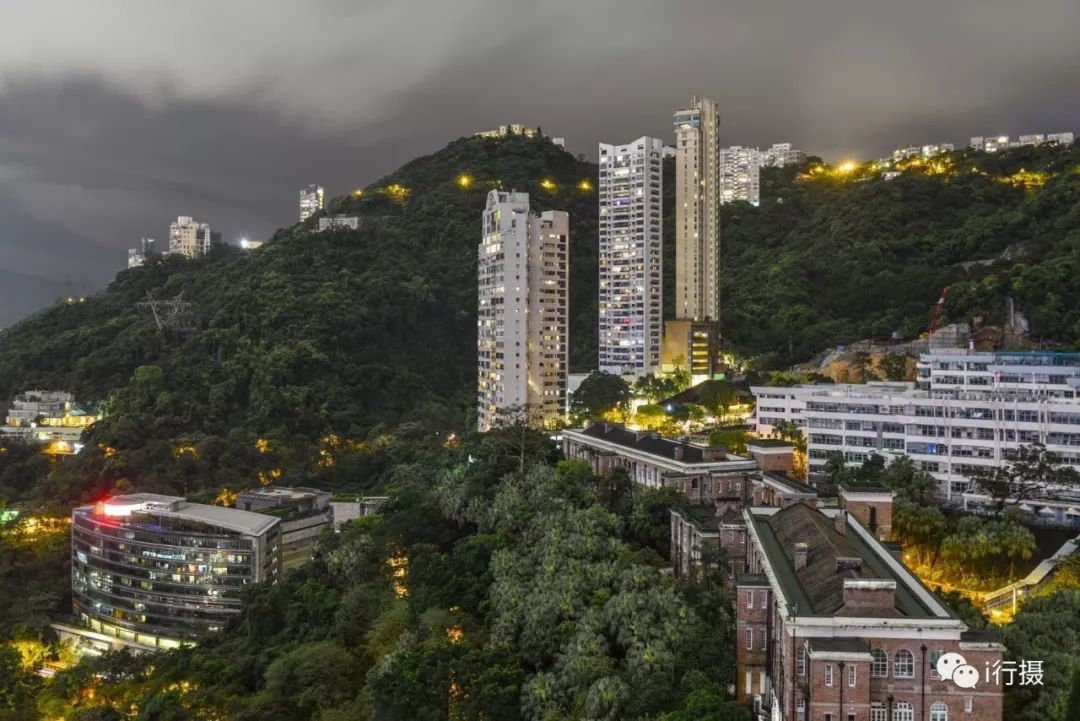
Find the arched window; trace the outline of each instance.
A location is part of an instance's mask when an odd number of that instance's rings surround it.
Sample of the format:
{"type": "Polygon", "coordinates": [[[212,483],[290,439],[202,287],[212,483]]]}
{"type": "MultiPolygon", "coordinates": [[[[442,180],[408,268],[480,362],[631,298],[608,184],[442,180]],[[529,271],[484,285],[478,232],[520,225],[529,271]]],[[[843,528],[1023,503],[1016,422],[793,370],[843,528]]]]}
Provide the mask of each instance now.
{"type": "Polygon", "coordinates": [[[872,662],[870,672],[871,677],[876,678],[880,678],[887,677],[889,664],[887,655],[885,651],[881,649],[874,649],[872,652],[872,662]]]}
{"type": "Polygon", "coordinates": [[[910,703],[903,701],[897,701],[893,708],[893,721],[914,721],[914,707],[910,703]]]}
{"type": "Polygon", "coordinates": [[[905,649],[898,650],[894,657],[894,662],[893,675],[897,678],[914,678],[914,656],[909,650],[905,649]]]}
{"type": "Polygon", "coordinates": [[[949,715],[947,705],[941,701],[935,701],[930,708],[930,721],[948,721],[949,715]]]}

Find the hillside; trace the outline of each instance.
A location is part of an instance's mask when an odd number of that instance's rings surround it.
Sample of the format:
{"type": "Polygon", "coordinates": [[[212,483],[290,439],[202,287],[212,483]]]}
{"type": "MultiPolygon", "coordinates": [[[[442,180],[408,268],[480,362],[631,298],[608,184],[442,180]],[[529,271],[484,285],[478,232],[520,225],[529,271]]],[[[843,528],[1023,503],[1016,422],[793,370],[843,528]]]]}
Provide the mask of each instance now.
{"type": "MultiPolygon", "coordinates": [[[[431,431],[463,430],[472,411],[475,349],[475,262],[481,211],[490,187],[530,191],[535,209],[560,208],[571,212],[573,273],[595,278],[595,165],[582,162],[548,141],[513,138],[502,140],[461,139],[432,155],[417,159],[355,195],[331,202],[333,212],[357,213],[364,219],[361,232],[310,233],[313,221],[278,231],[263,248],[245,254],[225,247],[198,263],[171,256],[119,274],[107,290],[76,305],[56,305],[0,333],[0,399],[30,387],[67,388],[86,404],[104,402],[112,392],[128,387],[116,402],[147,418],[142,424],[117,416],[100,425],[97,438],[123,450],[184,438],[227,437],[235,431],[273,438],[304,451],[329,433],[356,436],[380,424],[418,423],[431,431]],[[149,310],[136,306],[149,289],[158,298],[182,297],[192,303],[197,331],[183,336],[157,330],[149,310]],[[142,365],[161,369],[128,386],[134,371],[142,365]]],[[[596,354],[592,318],[597,302],[587,283],[575,283],[573,312],[579,352],[596,354]]]]}
{"type": "Polygon", "coordinates": [[[724,207],[723,241],[723,288],[725,332],[734,351],[760,357],[761,366],[776,367],[803,360],[835,343],[888,335],[895,330],[913,338],[928,326],[930,311],[944,285],[951,285],[943,322],[966,321],[977,314],[1000,323],[1008,295],[1030,319],[1032,336],[1075,346],[1080,334],[1080,148],[1021,148],[995,155],[962,151],[927,162],[908,161],[901,176],[887,181],[869,164],[845,173],[823,166],[767,170],[763,175],[761,208],[738,204],[724,207]]]}
{"type": "MultiPolygon", "coordinates": [[[[592,368],[596,352],[596,168],[546,141],[512,137],[502,140],[460,139],[357,192],[330,202],[330,211],[362,215],[363,230],[313,234],[309,223],[281,230],[263,248],[246,254],[224,247],[198,263],[170,257],[119,274],[107,290],[78,304],[50,307],[0,334],[0,399],[30,387],[70,388],[84,404],[111,401],[112,414],[91,440],[120,451],[120,461],[92,451],[70,470],[75,487],[145,479],[187,491],[251,481],[256,471],[305,474],[329,437],[359,438],[404,424],[440,433],[467,428],[472,411],[475,343],[475,250],[485,193],[492,187],[529,191],[535,209],[567,209],[571,216],[571,368],[592,368]],[[149,311],[136,305],[150,289],[159,298],[182,296],[192,302],[197,331],[183,336],[156,330],[149,311]],[[280,451],[271,460],[250,454],[254,438],[269,438],[280,451]],[[200,464],[180,472],[176,447],[196,447],[200,464]]],[[[737,205],[724,207],[724,322],[730,348],[764,367],[782,367],[836,343],[900,331],[911,337],[923,329],[942,285],[952,284],[945,320],[1000,316],[1008,294],[1030,318],[1033,336],[1075,345],[1080,330],[1080,154],[1077,148],[1019,149],[995,156],[960,152],[926,164],[909,164],[900,177],[886,181],[870,165],[843,172],[816,164],[765,172],[761,208],[737,205]]],[[[673,257],[671,172],[667,173],[666,255],[673,257]]],[[[673,262],[667,262],[666,293],[671,294],[673,262]]]]}

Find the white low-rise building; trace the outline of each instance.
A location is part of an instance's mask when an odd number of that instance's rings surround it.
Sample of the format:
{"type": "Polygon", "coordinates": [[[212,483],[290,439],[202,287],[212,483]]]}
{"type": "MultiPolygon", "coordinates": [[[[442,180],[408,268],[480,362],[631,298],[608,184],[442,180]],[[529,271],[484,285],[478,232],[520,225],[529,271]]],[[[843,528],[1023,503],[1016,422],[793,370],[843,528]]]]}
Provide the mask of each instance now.
{"type": "Polygon", "coordinates": [[[757,403],[758,430],[768,432],[779,421],[792,421],[801,427],[808,441],[810,479],[820,477],[830,453],[841,452],[849,465],[858,466],[872,454],[906,456],[940,481],[940,493],[948,502],[959,503],[970,486],[969,474],[981,468],[1001,465],[1022,446],[1040,442],[1061,458],[1062,463],[1080,469],[1080,354],[1036,352],[981,352],[947,349],[921,355],[916,383],[806,384],[789,388],[752,387],[757,403]]]}
{"type": "Polygon", "coordinates": [[[348,228],[352,230],[358,230],[361,224],[360,218],[356,216],[336,215],[330,216],[321,216],[318,220],[318,231],[322,232],[327,230],[343,228],[348,228]]]}

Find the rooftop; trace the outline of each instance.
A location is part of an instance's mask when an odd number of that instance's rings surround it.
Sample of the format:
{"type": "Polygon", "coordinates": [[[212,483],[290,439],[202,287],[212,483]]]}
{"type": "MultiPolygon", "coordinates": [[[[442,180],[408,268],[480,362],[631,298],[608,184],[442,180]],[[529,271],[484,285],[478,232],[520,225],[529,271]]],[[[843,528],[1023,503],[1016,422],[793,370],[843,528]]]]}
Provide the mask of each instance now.
{"type": "Polygon", "coordinates": [[[134,493],[115,496],[95,505],[80,507],[80,511],[116,518],[122,518],[137,514],[150,514],[199,522],[226,530],[251,535],[261,535],[279,522],[276,518],[263,514],[204,504],[190,503],[181,497],[150,493],[134,493]]]}
{"type": "Polygon", "coordinates": [[[759,509],[749,509],[747,513],[787,603],[794,606],[798,616],[833,616],[844,607],[844,581],[850,579],[880,580],[896,582],[894,615],[912,618],[950,618],[948,611],[929,594],[910,573],[898,573],[893,565],[895,561],[882,546],[858,533],[854,527],[857,522],[847,515],[845,534],[836,531],[833,516],[800,503],[775,512],[759,509]],[[796,543],[806,543],[807,559],[805,567],[797,571],[794,567],[794,548],[796,543]],[[842,564],[843,568],[838,571],[837,560],[858,560],[858,565],[842,564]]]}
{"type": "Polygon", "coordinates": [[[794,444],[788,441],[777,439],[754,438],[746,441],[747,447],[780,448],[794,448],[794,444]]]}
{"type": "Polygon", "coordinates": [[[785,476],[771,471],[763,471],[762,476],[765,481],[775,485],[779,485],[784,487],[789,491],[793,493],[811,495],[814,497],[818,497],[822,495],[818,489],[785,476]]]}
{"type": "Polygon", "coordinates": [[[719,519],[716,514],[715,509],[709,506],[692,504],[680,504],[672,507],[673,512],[677,513],[687,522],[694,526],[698,531],[708,533],[717,533],[719,529],[719,519]]]}
{"type": "Polygon", "coordinates": [[[701,464],[734,461],[746,462],[747,459],[727,453],[723,448],[705,446],[664,438],[654,432],[636,432],[616,423],[596,422],[583,429],[572,431],[580,434],[652,455],[691,464],[701,464]],[[681,452],[681,459],[676,458],[676,452],[681,452]]]}
{"type": "Polygon", "coordinates": [[[833,654],[837,653],[850,654],[863,654],[870,655],[870,649],[868,643],[864,640],[856,638],[814,638],[808,639],[810,653],[822,653],[833,654]]]}
{"type": "Polygon", "coordinates": [[[871,493],[892,494],[892,490],[884,485],[877,483],[857,483],[843,482],[840,487],[842,492],[857,493],[871,493]]]}

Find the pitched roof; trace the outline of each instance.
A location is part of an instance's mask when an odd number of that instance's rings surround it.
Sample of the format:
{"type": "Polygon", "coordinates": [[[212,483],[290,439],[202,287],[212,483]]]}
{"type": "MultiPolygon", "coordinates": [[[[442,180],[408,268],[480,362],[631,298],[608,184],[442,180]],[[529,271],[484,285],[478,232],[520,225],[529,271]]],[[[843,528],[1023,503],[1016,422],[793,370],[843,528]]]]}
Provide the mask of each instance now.
{"type": "Polygon", "coordinates": [[[861,567],[837,570],[837,558],[860,557],[859,553],[847,538],[836,531],[831,518],[814,511],[804,504],[794,504],[769,518],[768,523],[776,537],[786,560],[793,564],[793,550],[796,543],[804,543],[808,545],[807,566],[794,572],[815,613],[829,615],[843,607],[843,581],[848,578],[869,578],[874,577],[861,567]]]}
{"type": "Polygon", "coordinates": [[[686,463],[704,463],[703,449],[701,447],[664,438],[654,433],[637,433],[617,424],[609,423],[594,423],[580,432],[585,435],[651,454],[675,460],[676,448],[682,447],[682,461],[686,463]]]}
{"type": "Polygon", "coordinates": [[[784,597],[799,616],[833,616],[843,612],[844,582],[848,579],[895,581],[895,616],[915,618],[952,618],[951,614],[933,598],[911,574],[899,574],[889,564],[895,562],[877,542],[864,540],[854,527],[857,521],[847,516],[845,534],[836,532],[833,517],[799,502],[779,511],[748,509],[749,518],[784,597]],[[805,543],[807,547],[807,564],[797,572],[794,568],[794,549],[796,543],[805,543]],[[841,563],[838,571],[837,559],[858,559],[858,565],[841,563]]]}

